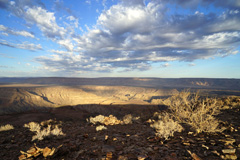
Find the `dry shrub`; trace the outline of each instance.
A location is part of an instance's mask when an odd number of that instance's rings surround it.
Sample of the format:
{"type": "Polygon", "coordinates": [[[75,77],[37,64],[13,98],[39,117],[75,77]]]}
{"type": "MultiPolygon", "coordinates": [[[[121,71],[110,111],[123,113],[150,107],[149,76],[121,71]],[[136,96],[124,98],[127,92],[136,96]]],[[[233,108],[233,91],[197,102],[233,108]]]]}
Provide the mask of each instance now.
{"type": "Polygon", "coordinates": [[[62,130],[57,124],[53,125],[47,124],[47,127],[46,124],[42,122],[39,124],[36,122],[29,122],[28,124],[24,124],[24,127],[29,128],[30,131],[35,132],[35,134],[32,138],[32,142],[33,141],[37,139],[38,140],[42,140],[45,138],[43,137],[52,136],[50,135],[58,136],[65,135],[62,131],[62,130]]]}
{"type": "Polygon", "coordinates": [[[185,123],[190,125],[195,131],[199,133],[204,131],[205,132],[212,132],[221,131],[217,129],[219,123],[217,119],[213,116],[219,112],[220,105],[217,105],[217,100],[212,98],[202,98],[197,94],[199,93],[193,94],[189,93],[191,92],[183,91],[185,92],[181,92],[177,95],[171,97],[166,104],[168,105],[171,111],[173,117],[180,123],[185,123]]]}
{"type": "Polygon", "coordinates": [[[110,125],[126,124],[132,124],[134,120],[135,121],[136,121],[140,119],[140,117],[134,117],[131,114],[125,115],[122,120],[116,119],[118,118],[112,115],[107,116],[99,115],[95,117],[91,117],[87,119],[86,118],[87,122],[91,123],[95,125],[99,123],[99,124],[110,125]]]}
{"type": "Polygon", "coordinates": [[[100,125],[96,127],[96,131],[99,131],[107,129],[104,125],[100,125]]]}
{"type": "Polygon", "coordinates": [[[133,116],[130,114],[126,115],[123,117],[123,123],[126,124],[132,124],[133,116]]]}
{"type": "Polygon", "coordinates": [[[101,115],[99,115],[95,117],[90,117],[88,121],[88,119],[86,120],[93,124],[101,123],[105,122],[104,121],[105,116],[101,115]]]}
{"type": "Polygon", "coordinates": [[[0,127],[0,133],[2,131],[6,131],[14,129],[14,127],[12,125],[8,124],[0,127]]]}
{"type": "Polygon", "coordinates": [[[180,132],[184,129],[183,128],[177,121],[174,121],[170,114],[166,113],[164,113],[156,115],[158,116],[158,121],[151,120],[153,123],[154,121],[154,123],[150,125],[150,126],[156,130],[156,135],[162,138],[167,139],[172,136],[173,136],[175,132],[180,132]]]}

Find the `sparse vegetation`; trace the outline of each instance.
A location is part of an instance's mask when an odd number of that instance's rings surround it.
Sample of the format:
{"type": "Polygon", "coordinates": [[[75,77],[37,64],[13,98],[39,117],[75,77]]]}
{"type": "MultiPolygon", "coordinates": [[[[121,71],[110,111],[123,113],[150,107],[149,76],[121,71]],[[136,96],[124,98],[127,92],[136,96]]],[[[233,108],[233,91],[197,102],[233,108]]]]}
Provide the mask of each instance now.
{"type": "Polygon", "coordinates": [[[217,104],[217,100],[213,98],[200,98],[200,97],[197,93],[193,94],[189,93],[191,92],[184,91],[168,99],[167,103],[165,102],[169,107],[171,111],[171,115],[180,123],[185,123],[191,126],[197,133],[203,132],[212,132],[221,131],[218,128],[219,121],[214,117],[218,112],[219,114],[220,105],[217,104]]]}
{"type": "Polygon", "coordinates": [[[104,125],[100,125],[96,127],[96,131],[99,131],[107,129],[104,125]]]}
{"type": "Polygon", "coordinates": [[[170,114],[166,113],[158,114],[158,113],[154,115],[158,117],[158,121],[151,120],[149,120],[153,122],[150,126],[156,130],[156,135],[162,138],[167,139],[172,136],[176,132],[180,132],[184,129],[183,128],[177,121],[174,121],[170,114]]]}
{"type": "Polygon", "coordinates": [[[53,125],[52,125],[48,123],[42,122],[39,124],[36,122],[29,122],[28,124],[24,124],[24,127],[29,128],[29,130],[36,133],[32,138],[32,141],[37,140],[42,140],[45,138],[43,137],[52,136],[50,135],[58,136],[65,135],[62,131],[62,129],[58,127],[58,125],[57,124],[53,125]]]}
{"type": "Polygon", "coordinates": [[[112,115],[107,116],[99,115],[95,117],[91,117],[85,120],[88,120],[86,121],[95,125],[98,124],[102,124],[96,127],[96,131],[101,131],[99,130],[108,129],[104,126],[113,125],[117,125],[122,124],[120,125],[128,124],[132,124],[134,120],[135,121],[136,121],[140,119],[140,117],[134,117],[130,114],[128,114],[123,117],[123,120],[116,119],[118,118],[112,115]]]}
{"type": "Polygon", "coordinates": [[[89,117],[91,118],[87,119],[87,122],[89,122],[93,124],[97,124],[98,123],[106,125],[111,125],[126,124],[133,124],[131,123],[135,120],[139,120],[141,118],[139,117],[134,117],[130,114],[126,115],[123,117],[123,120],[116,119],[118,118],[112,115],[107,116],[99,115],[95,117],[89,117]]]}
{"type": "Polygon", "coordinates": [[[133,118],[131,114],[127,114],[129,115],[125,115],[123,118],[123,123],[126,124],[132,124],[132,122],[133,118]]]}
{"type": "Polygon", "coordinates": [[[2,131],[6,131],[14,129],[14,127],[12,125],[8,124],[0,127],[0,133],[2,131]]]}

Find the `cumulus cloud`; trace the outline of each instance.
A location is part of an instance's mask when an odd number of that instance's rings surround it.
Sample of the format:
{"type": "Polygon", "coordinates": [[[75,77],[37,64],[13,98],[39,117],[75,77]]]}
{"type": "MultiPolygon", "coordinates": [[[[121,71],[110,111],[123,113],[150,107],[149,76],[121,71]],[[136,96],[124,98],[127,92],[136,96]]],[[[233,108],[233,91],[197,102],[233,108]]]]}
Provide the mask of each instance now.
{"type": "Polygon", "coordinates": [[[60,38],[62,39],[66,33],[66,30],[62,27],[58,26],[57,22],[56,24],[56,19],[53,12],[49,12],[46,10],[40,7],[34,7],[32,8],[28,8],[26,9],[25,18],[28,22],[33,24],[37,24],[37,25],[44,34],[46,37],[55,39],[56,38],[60,38]]]}
{"type": "Polygon", "coordinates": [[[173,3],[181,6],[185,8],[196,8],[200,5],[209,5],[211,4],[215,6],[216,7],[220,7],[232,9],[240,8],[240,0],[230,0],[226,1],[216,0],[190,0],[192,1],[184,0],[177,1],[175,0],[164,0],[162,1],[173,3]]]}
{"type": "MultiPolygon", "coordinates": [[[[55,13],[47,10],[43,6],[39,5],[26,4],[25,7],[17,6],[18,0],[15,4],[11,4],[11,8],[15,7],[14,14],[20,17],[20,14],[29,24],[36,24],[45,36],[51,39],[67,51],[55,50],[50,50],[54,55],[38,57],[34,59],[45,67],[52,71],[67,72],[77,72],[92,71],[107,72],[112,71],[118,67],[125,71],[137,70],[142,71],[151,69],[151,63],[163,63],[162,67],[167,67],[171,61],[184,61],[193,64],[193,60],[212,58],[218,56],[224,57],[233,54],[237,54],[240,43],[240,0],[223,2],[218,0],[194,0],[190,1],[160,0],[154,0],[150,1],[136,0],[130,1],[126,0],[122,0],[117,4],[112,6],[108,9],[103,10],[97,19],[96,25],[88,27],[87,31],[80,35],[57,24],[55,13]],[[214,7],[222,8],[223,12],[219,14],[214,12],[208,13],[203,13],[197,10],[198,6],[205,7],[211,4],[214,7]],[[183,14],[174,12],[175,6],[184,9],[188,8],[191,11],[183,14]]],[[[77,18],[71,14],[65,18],[70,22],[78,22],[77,18]]],[[[4,42],[0,42],[3,45],[7,45],[11,47],[16,47],[16,45],[4,42]]],[[[17,44],[18,48],[25,48],[17,44]]],[[[56,1],[57,5],[62,1],[56,1]]]]}
{"type": "Polygon", "coordinates": [[[14,31],[14,30],[3,25],[0,25],[0,31],[3,31],[5,33],[14,35],[18,35],[26,37],[34,38],[35,37],[32,33],[25,31],[14,31]]]}
{"type": "Polygon", "coordinates": [[[48,71],[49,72],[59,72],[71,74],[72,74],[76,73],[74,72],[81,73],[89,71],[105,72],[109,72],[113,70],[114,69],[110,64],[98,63],[92,58],[88,58],[83,56],[84,55],[71,53],[67,53],[65,54],[60,54],[62,55],[56,54],[54,54],[48,57],[44,56],[39,57],[35,58],[35,61],[41,63],[44,67],[43,69],[48,71]]]}
{"type": "MultiPolygon", "coordinates": [[[[72,50],[73,46],[67,46],[71,43],[69,40],[69,32],[70,34],[69,28],[66,28],[61,26],[57,24],[55,13],[47,10],[45,6],[41,1],[37,0],[38,1],[21,0],[22,1],[18,0],[14,1],[11,1],[8,5],[8,10],[9,10],[16,16],[22,18],[26,21],[28,25],[35,25],[38,27],[45,37],[57,43],[68,50],[72,50]]],[[[8,29],[8,31],[12,34],[25,36],[29,36],[30,37],[34,35],[30,33],[25,31],[15,31],[8,29]]],[[[67,17],[67,19],[74,22],[75,27],[78,27],[78,19],[75,17],[71,15],[71,16],[67,17]]],[[[55,1],[55,8],[61,10],[63,7],[62,1],[55,1]]],[[[69,14],[71,12],[70,8],[69,10],[69,14]]]]}
{"type": "MultiPolygon", "coordinates": [[[[64,28],[59,26],[56,21],[56,16],[55,18],[54,12],[47,11],[45,5],[39,0],[34,1],[24,0],[17,0],[15,1],[11,1],[6,5],[8,5],[7,9],[11,11],[15,16],[25,19],[27,23],[34,25],[36,24],[46,37],[49,38],[53,40],[58,39],[62,39],[66,33],[66,31],[64,28]]],[[[17,33],[20,34],[27,34],[25,33],[17,33]]]]}

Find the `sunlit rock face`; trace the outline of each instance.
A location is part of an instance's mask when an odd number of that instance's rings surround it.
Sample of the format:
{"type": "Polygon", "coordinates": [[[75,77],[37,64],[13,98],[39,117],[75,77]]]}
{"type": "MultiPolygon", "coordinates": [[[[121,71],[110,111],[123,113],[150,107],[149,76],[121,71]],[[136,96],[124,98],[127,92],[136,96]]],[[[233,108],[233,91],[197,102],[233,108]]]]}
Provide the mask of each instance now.
{"type": "Polygon", "coordinates": [[[164,99],[168,97],[176,94],[180,91],[187,89],[190,89],[194,91],[201,90],[201,93],[208,95],[240,95],[240,83],[238,79],[225,79],[191,78],[180,78],[176,79],[172,78],[60,78],[55,77],[51,78],[0,78],[0,114],[4,114],[8,113],[30,111],[34,110],[54,108],[58,107],[72,105],[70,106],[90,104],[105,105],[122,105],[126,104],[147,105],[159,105],[163,104],[164,99]]]}
{"type": "Polygon", "coordinates": [[[154,97],[165,96],[169,96],[177,93],[177,90],[172,89],[170,90],[164,90],[148,88],[135,87],[113,86],[52,86],[30,87],[25,87],[17,86],[10,88],[0,88],[1,91],[0,96],[0,112],[1,114],[19,111],[25,111],[53,107],[57,107],[69,105],[90,104],[103,104],[107,105],[122,104],[142,104],[144,105],[151,104],[151,102],[154,97]]]}

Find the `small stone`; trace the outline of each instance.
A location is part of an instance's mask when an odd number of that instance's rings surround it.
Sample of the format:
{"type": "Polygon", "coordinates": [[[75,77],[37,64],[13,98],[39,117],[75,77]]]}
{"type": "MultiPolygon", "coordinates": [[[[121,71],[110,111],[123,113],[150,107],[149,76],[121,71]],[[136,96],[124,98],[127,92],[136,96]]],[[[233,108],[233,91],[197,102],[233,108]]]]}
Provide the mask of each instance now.
{"type": "Polygon", "coordinates": [[[192,155],[192,158],[195,160],[201,160],[200,156],[199,158],[194,152],[192,155]]]}
{"type": "Polygon", "coordinates": [[[194,160],[201,160],[200,156],[199,158],[195,153],[193,153],[189,150],[187,150],[190,155],[191,155],[194,160]]]}
{"type": "Polygon", "coordinates": [[[157,150],[159,150],[159,147],[154,147],[153,149],[156,151],[157,150]]]}
{"type": "Polygon", "coordinates": [[[88,134],[84,134],[83,136],[84,138],[88,138],[88,134]]]}
{"type": "Polygon", "coordinates": [[[128,160],[128,158],[124,156],[121,156],[121,154],[118,158],[118,160],[128,160]]]}
{"type": "Polygon", "coordinates": [[[223,159],[225,158],[224,155],[221,155],[220,158],[223,159]]]}
{"type": "Polygon", "coordinates": [[[145,149],[147,150],[145,151],[152,152],[153,152],[153,149],[150,147],[149,147],[145,149]]]}
{"type": "Polygon", "coordinates": [[[238,157],[234,154],[230,154],[232,155],[225,155],[224,159],[225,157],[225,159],[236,160],[237,158],[238,157]]]}
{"type": "Polygon", "coordinates": [[[231,138],[231,135],[227,134],[225,134],[223,135],[227,138],[231,138]]]}
{"type": "Polygon", "coordinates": [[[173,153],[170,154],[171,157],[177,157],[177,154],[173,152],[173,153]]]}
{"type": "Polygon", "coordinates": [[[94,136],[92,139],[93,142],[97,140],[96,136],[95,138],[94,136]]]}
{"type": "Polygon", "coordinates": [[[209,147],[203,144],[202,143],[202,147],[207,149],[208,151],[209,147]]]}
{"type": "Polygon", "coordinates": [[[113,141],[117,141],[117,138],[113,138],[113,141]]]}
{"type": "Polygon", "coordinates": [[[190,143],[188,142],[183,142],[183,145],[188,146],[190,146],[190,143]]]}
{"type": "Polygon", "coordinates": [[[215,149],[214,151],[211,152],[215,154],[218,156],[220,156],[220,152],[219,154],[215,149]]]}
{"type": "Polygon", "coordinates": [[[50,154],[52,150],[50,148],[46,147],[43,149],[43,156],[46,157],[50,155],[48,154],[50,154]]]}
{"type": "Polygon", "coordinates": [[[25,155],[21,155],[17,158],[20,160],[25,160],[26,158],[26,156],[25,155]]]}
{"type": "Polygon", "coordinates": [[[222,152],[225,154],[234,154],[236,151],[236,149],[222,149],[222,152]]]}
{"type": "Polygon", "coordinates": [[[33,154],[37,151],[35,147],[31,147],[27,152],[27,153],[32,154],[33,154]]]}
{"type": "Polygon", "coordinates": [[[109,139],[108,138],[108,135],[105,135],[105,140],[109,139]]]}
{"type": "Polygon", "coordinates": [[[106,156],[106,160],[111,160],[112,158],[112,152],[107,152],[106,156]]]}
{"type": "MultiPolygon", "coordinates": [[[[226,138],[228,139],[224,139],[218,140],[224,142],[226,146],[227,145],[233,145],[233,143],[237,140],[230,138],[226,138]]],[[[227,136],[226,134],[225,136],[227,136]]]]}
{"type": "Polygon", "coordinates": [[[144,155],[140,155],[136,158],[138,158],[138,160],[144,160],[148,157],[144,155]]]}

